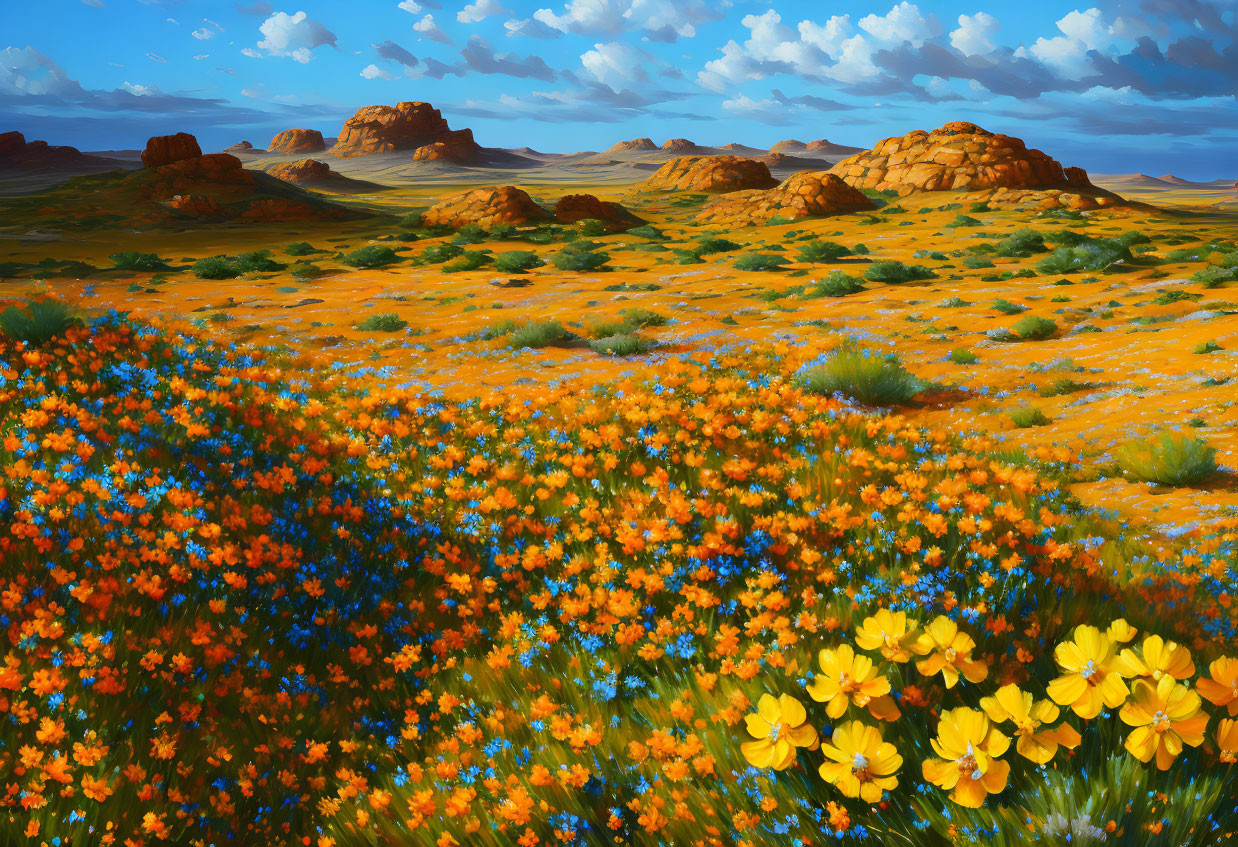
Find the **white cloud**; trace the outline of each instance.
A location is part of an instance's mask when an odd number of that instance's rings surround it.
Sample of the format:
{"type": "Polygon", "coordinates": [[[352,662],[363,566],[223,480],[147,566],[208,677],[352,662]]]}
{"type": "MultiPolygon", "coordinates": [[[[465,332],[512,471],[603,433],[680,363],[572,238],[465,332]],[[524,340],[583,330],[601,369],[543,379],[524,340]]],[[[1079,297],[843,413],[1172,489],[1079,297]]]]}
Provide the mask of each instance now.
{"type": "Polygon", "coordinates": [[[412,14],[419,14],[422,10],[423,7],[413,0],[403,0],[396,7],[412,14]]]}
{"type": "Polygon", "coordinates": [[[201,60],[209,58],[209,54],[198,54],[193,56],[194,60],[201,60]]]}
{"type": "Polygon", "coordinates": [[[535,19],[558,30],[575,34],[616,36],[628,31],[645,31],[651,40],[673,42],[679,37],[691,38],[696,34],[695,25],[704,21],[720,18],[723,13],[718,10],[730,4],[704,0],[568,0],[561,15],[550,9],[538,9],[534,15],[535,19]]]}
{"type": "Polygon", "coordinates": [[[256,50],[246,47],[241,50],[242,54],[248,57],[253,58],[262,58],[262,54],[256,50]]]}
{"type": "Polygon", "coordinates": [[[413,25],[413,29],[422,35],[434,41],[450,45],[452,41],[436,24],[431,14],[426,14],[423,18],[413,25]]]}
{"type": "Polygon", "coordinates": [[[122,84],[122,88],[126,91],[137,96],[154,96],[162,93],[160,89],[155,85],[150,85],[134,84],[127,81],[122,84]]]}
{"type": "Polygon", "coordinates": [[[845,40],[851,34],[850,15],[833,16],[822,25],[806,20],[799,23],[798,30],[801,41],[816,47],[829,55],[835,55],[840,51],[845,40]]]}
{"type": "Polygon", "coordinates": [[[917,6],[904,0],[883,16],[871,14],[858,21],[858,26],[882,42],[897,43],[909,42],[916,47],[922,46],[925,41],[940,34],[941,29],[934,14],[924,18],[917,6]]]}
{"type": "Polygon", "coordinates": [[[207,40],[213,38],[216,32],[204,27],[194,30],[191,34],[193,38],[200,40],[207,40]]]}
{"type": "Polygon", "coordinates": [[[379,68],[374,64],[370,64],[359,73],[363,78],[370,79],[376,79],[391,80],[395,78],[392,74],[379,68]]]}
{"type": "Polygon", "coordinates": [[[958,18],[959,28],[950,33],[950,42],[954,48],[967,55],[977,55],[986,54],[995,49],[996,45],[990,37],[1001,27],[997,19],[982,11],[972,15],[961,14],[958,18]]]}
{"type": "Polygon", "coordinates": [[[151,60],[162,64],[166,64],[166,60],[160,56],[151,52],[145,54],[147,58],[151,60]]]}
{"type": "Polygon", "coordinates": [[[530,18],[528,19],[516,19],[505,21],[504,25],[508,37],[517,36],[523,36],[542,39],[558,39],[562,34],[560,30],[550,27],[538,20],[530,18]]]}
{"type": "Polygon", "coordinates": [[[723,100],[721,106],[728,112],[742,118],[768,124],[776,125],[785,124],[790,122],[788,106],[772,99],[753,100],[742,93],[733,98],[723,100]]]}
{"type": "Polygon", "coordinates": [[[28,46],[24,48],[9,47],[0,52],[0,92],[21,95],[70,95],[81,91],[80,85],[69,77],[61,66],[34,48],[28,46]]]}
{"type": "Polygon", "coordinates": [[[594,48],[581,55],[581,61],[586,70],[593,78],[617,91],[635,84],[649,82],[644,68],[657,64],[656,60],[645,51],[624,42],[595,43],[594,48]]]}
{"type": "Polygon", "coordinates": [[[311,19],[302,10],[292,15],[282,12],[276,12],[264,21],[259,30],[265,38],[256,45],[271,55],[289,57],[300,63],[308,63],[313,57],[313,49],[323,45],[335,45],[336,36],[319,23],[311,19]]]}
{"type": "Polygon", "coordinates": [[[1083,12],[1076,10],[1070,12],[1056,23],[1058,28],[1068,37],[1080,42],[1089,50],[1103,50],[1112,45],[1115,39],[1112,27],[1104,23],[1100,9],[1091,8],[1083,12]]]}
{"type": "Polygon", "coordinates": [[[457,15],[457,21],[464,23],[475,23],[494,15],[507,14],[511,11],[504,8],[498,0],[476,0],[476,2],[465,6],[457,15]]]}

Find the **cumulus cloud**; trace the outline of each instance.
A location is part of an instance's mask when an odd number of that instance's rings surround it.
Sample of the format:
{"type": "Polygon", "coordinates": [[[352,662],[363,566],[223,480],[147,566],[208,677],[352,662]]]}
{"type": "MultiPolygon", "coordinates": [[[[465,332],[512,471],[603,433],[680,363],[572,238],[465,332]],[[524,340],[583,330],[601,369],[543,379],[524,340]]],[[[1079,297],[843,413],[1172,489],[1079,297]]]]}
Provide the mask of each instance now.
{"type": "Polygon", "coordinates": [[[625,42],[596,43],[592,49],[581,55],[581,62],[586,72],[596,80],[614,89],[649,83],[648,70],[663,76],[679,76],[678,72],[645,51],[625,42]]]}
{"type": "Polygon", "coordinates": [[[204,27],[195,30],[191,32],[192,37],[198,40],[208,40],[214,37],[215,31],[204,27]]]}
{"type": "Polygon", "coordinates": [[[682,37],[695,37],[697,24],[723,17],[722,4],[705,0],[569,0],[561,14],[545,8],[535,11],[534,18],[549,27],[565,32],[583,35],[600,35],[613,37],[626,32],[641,31],[652,41],[673,42],[682,37]]]}
{"type": "Polygon", "coordinates": [[[908,42],[915,46],[920,46],[927,40],[940,34],[941,28],[934,15],[923,16],[917,6],[905,0],[892,8],[884,17],[871,14],[858,21],[858,26],[880,41],[894,43],[908,42]]]}
{"type": "Polygon", "coordinates": [[[466,5],[457,15],[457,21],[464,23],[474,23],[479,22],[491,16],[510,13],[509,9],[504,8],[498,0],[476,0],[476,2],[466,5]]]}
{"type": "Polygon", "coordinates": [[[999,20],[982,11],[972,15],[961,14],[958,18],[958,28],[950,33],[950,43],[958,51],[968,56],[990,53],[996,46],[991,37],[1000,27],[999,20]]]}
{"type": "Polygon", "coordinates": [[[504,27],[507,31],[507,37],[522,36],[540,39],[557,39],[563,34],[560,30],[553,28],[534,18],[527,19],[515,19],[504,22],[504,27]]]}
{"type": "Polygon", "coordinates": [[[337,36],[318,22],[309,18],[305,12],[299,11],[292,15],[282,12],[273,13],[260,27],[260,31],[264,37],[257,46],[271,55],[291,58],[302,64],[312,61],[314,48],[325,45],[336,46],[337,36]]]}
{"type": "Polygon", "coordinates": [[[370,64],[363,69],[360,74],[363,78],[370,79],[376,79],[391,80],[395,79],[395,76],[386,71],[379,68],[374,64],[370,64]]]}
{"type": "Polygon", "coordinates": [[[427,14],[413,25],[413,29],[423,36],[437,42],[449,45],[453,42],[442,29],[438,27],[435,22],[432,14],[427,14]]]}
{"type": "Polygon", "coordinates": [[[122,84],[122,89],[136,96],[156,96],[162,93],[160,89],[155,85],[151,85],[135,84],[127,81],[122,84]]]}
{"type": "Polygon", "coordinates": [[[0,52],[0,92],[29,96],[47,95],[60,96],[76,96],[83,93],[81,86],[74,80],[70,79],[62,67],[47,56],[31,46],[23,48],[9,47],[0,52]]]}

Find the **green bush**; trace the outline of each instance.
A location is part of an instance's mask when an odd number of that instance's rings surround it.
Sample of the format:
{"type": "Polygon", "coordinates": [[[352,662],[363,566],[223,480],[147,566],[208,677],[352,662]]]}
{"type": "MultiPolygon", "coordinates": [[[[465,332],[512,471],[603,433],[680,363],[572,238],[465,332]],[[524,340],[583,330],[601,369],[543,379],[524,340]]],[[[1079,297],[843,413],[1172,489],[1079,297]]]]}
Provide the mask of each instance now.
{"type": "Polygon", "coordinates": [[[568,333],[557,320],[540,322],[530,322],[510,333],[508,342],[508,346],[514,349],[534,348],[539,349],[554,345],[567,339],[568,333]]]}
{"type": "Polygon", "coordinates": [[[976,363],[979,359],[974,353],[964,348],[957,348],[949,354],[948,359],[953,363],[961,365],[968,365],[976,363]]]}
{"type": "Polygon", "coordinates": [[[981,269],[994,267],[994,263],[983,256],[977,255],[963,257],[962,262],[963,266],[970,269],[981,269]]]}
{"type": "Polygon", "coordinates": [[[559,270],[581,272],[597,270],[609,262],[611,256],[602,252],[591,252],[589,247],[582,248],[573,245],[551,256],[550,261],[553,266],[559,270]]]}
{"type": "Polygon", "coordinates": [[[828,395],[841,394],[863,404],[873,406],[887,406],[905,403],[925,388],[924,384],[903,367],[897,356],[880,354],[848,344],[837,350],[822,364],[804,371],[802,377],[805,390],[813,394],[828,395]]]}
{"type": "Polygon", "coordinates": [[[1040,409],[1029,406],[1021,406],[1011,411],[1008,416],[1016,428],[1028,428],[1046,425],[1053,420],[1046,416],[1040,409]]]}
{"type": "Polygon", "coordinates": [[[777,255],[760,253],[750,253],[742,255],[734,262],[733,266],[736,270],[752,272],[782,270],[789,261],[786,257],[777,255]]]}
{"type": "Polygon", "coordinates": [[[633,236],[650,240],[665,240],[667,237],[659,230],[653,226],[648,224],[636,227],[626,231],[626,235],[633,236]]]}
{"type": "Polygon", "coordinates": [[[1051,319],[1030,315],[1023,318],[1012,327],[1013,332],[1022,340],[1040,340],[1048,338],[1055,334],[1058,328],[1056,322],[1051,319]]]}
{"type": "Polygon", "coordinates": [[[836,270],[830,272],[824,279],[816,281],[797,296],[803,300],[817,299],[824,297],[842,297],[865,290],[863,280],[836,270]]]}
{"type": "Polygon", "coordinates": [[[945,228],[975,227],[981,225],[981,221],[977,219],[964,214],[958,214],[953,222],[945,224],[945,228]]]}
{"type": "Polygon", "coordinates": [[[1035,253],[1044,252],[1048,249],[1045,245],[1044,238],[1041,234],[1028,228],[1021,228],[995,244],[995,255],[1006,257],[1028,257],[1035,253]]]}
{"type": "Polygon", "coordinates": [[[128,252],[115,253],[108,256],[113,262],[116,269],[132,271],[156,271],[170,269],[168,263],[157,255],[150,253],[128,252]]]}
{"type": "Polygon", "coordinates": [[[871,281],[892,284],[899,284],[908,282],[935,278],[936,274],[924,266],[918,265],[907,265],[897,261],[883,261],[870,264],[865,270],[864,277],[871,281]]]}
{"type": "Polygon", "coordinates": [[[994,301],[993,309],[1008,315],[1018,314],[1027,310],[1026,306],[1012,303],[1004,299],[1000,298],[994,301]]]}
{"type": "Polygon", "coordinates": [[[538,267],[544,266],[545,262],[533,251],[523,251],[517,250],[500,253],[494,256],[495,267],[499,272],[509,274],[521,274],[538,267]]]}
{"type": "Polygon", "coordinates": [[[596,219],[583,219],[577,222],[577,229],[582,236],[589,237],[599,237],[607,235],[609,232],[606,225],[603,221],[596,219]]]}
{"type": "Polygon", "coordinates": [[[269,250],[258,251],[239,254],[233,261],[238,270],[243,273],[274,272],[284,270],[287,266],[273,260],[269,250]]]}
{"type": "Polygon", "coordinates": [[[402,261],[401,257],[388,247],[375,245],[370,245],[359,249],[343,257],[341,261],[349,266],[361,269],[370,269],[382,267],[402,261]]]}
{"type": "Polygon", "coordinates": [[[1095,388],[1095,384],[1088,382],[1080,382],[1068,377],[1061,377],[1040,388],[1038,392],[1042,397],[1050,397],[1061,396],[1095,388]]]}
{"type": "Polygon", "coordinates": [[[600,354],[621,357],[644,354],[649,352],[657,346],[653,340],[634,334],[616,334],[601,338],[592,340],[588,343],[592,350],[600,354]]]}
{"type": "Polygon", "coordinates": [[[485,340],[492,340],[514,332],[518,327],[512,320],[505,320],[487,327],[480,332],[480,337],[485,340]]]}
{"type": "Polygon", "coordinates": [[[421,213],[412,213],[403,217],[397,221],[397,226],[404,229],[416,229],[422,227],[422,217],[421,213]]]}
{"type": "Polygon", "coordinates": [[[664,326],[670,321],[667,317],[658,313],[641,308],[624,309],[621,313],[625,325],[633,330],[646,328],[664,326]]]}
{"type": "Polygon", "coordinates": [[[800,245],[797,255],[798,261],[810,264],[832,261],[851,254],[851,249],[843,245],[831,241],[813,240],[800,245]]]}
{"type": "Polygon", "coordinates": [[[355,325],[356,329],[369,332],[377,331],[386,332],[397,332],[407,326],[407,321],[400,319],[396,313],[381,313],[371,315],[355,325]]]}
{"type": "Polygon", "coordinates": [[[284,253],[289,256],[297,257],[301,257],[317,253],[324,252],[303,241],[290,243],[284,250],[284,253]]]}
{"type": "Polygon", "coordinates": [[[488,232],[481,227],[481,225],[475,222],[469,222],[458,228],[453,243],[458,244],[469,244],[471,245],[481,243],[488,239],[488,232]]]}
{"type": "Polygon", "coordinates": [[[742,245],[724,238],[709,237],[700,239],[694,252],[699,256],[717,253],[730,252],[739,249],[742,245]]]}
{"type": "Polygon", "coordinates": [[[312,279],[320,277],[329,272],[310,262],[300,262],[292,265],[288,268],[289,273],[296,279],[312,279]]]}
{"type": "Polygon", "coordinates": [[[1193,352],[1200,355],[1211,354],[1224,348],[1214,340],[1210,340],[1197,345],[1193,350],[1193,352]]]}
{"type": "Polygon", "coordinates": [[[476,270],[490,263],[493,259],[487,251],[480,250],[476,251],[466,251],[456,258],[442,265],[442,272],[451,273],[476,270]]]}
{"type": "Polygon", "coordinates": [[[12,341],[25,343],[30,346],[41,346],[62,335],[69,328],[80,323],[73,309],[61,300],[41,298],[26,301],[22,307],[10,306],[0,313],[0,331],[12,341]]]}
{"type": "Polygon", "coordinates": [[[676,263],[680,265],[699,264],[703,263],[703,261],[695,250],[676,248],[670,248],[676,260],[676,263]]]}
{"type": "Polygon", "coordinates": [[[1238,280],[1238,267],[1231,267],[1211,266],[1197,271],[1193,276],[1194,281],[1202,283],[1205,288],[1214,288],[1219,287],[1225,283],[1238,280]]]}
{"type": "Polygon", "coordinates": [[[193,274],[200,279],[216,280],[231,279],[239,276],[241,272],[233,260],[226,256],[213,256],[198,260],[192,267],[193,274]]]}
{"type": "Polygon", "coordinates": [[[1131,440],[1115,451],[1115,458],[1124,475],[1133,480],[1173,486],[1192,485],[1203,481],[1216,472],[1215,450],[1200,438],[1167,432],[1147,438],[1131,440]]]}
{"type": "Polygon", "coordinates": [[[420,252],[415,259],[418,265],[442,263],[460,256],[465,252],[463,248],[455,244],[445,243],[429,246],[420,252]]]}
{"type": "Polygon", "coordinates": [[[1085,242],[1073,247],[1059,247],[1036,264],[1036,268],[1041,274],[1051,275],[1103,270],[1117,261],[1131,261],[1133,257],[1127,247],[1108,239],[1099,239],[1085,242]]]}

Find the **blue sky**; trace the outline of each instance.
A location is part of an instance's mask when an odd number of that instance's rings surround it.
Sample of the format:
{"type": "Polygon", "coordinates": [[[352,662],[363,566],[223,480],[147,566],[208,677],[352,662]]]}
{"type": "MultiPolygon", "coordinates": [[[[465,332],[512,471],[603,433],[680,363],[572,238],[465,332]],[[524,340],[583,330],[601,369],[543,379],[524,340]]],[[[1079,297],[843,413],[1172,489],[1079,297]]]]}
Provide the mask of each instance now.
{"type": "Polygon", "coordinates": [[[360,105],[424,99],[441,108],[453,127],[472,127],[480,144],[562,152],[605,148],[618,139],[686,137],[703,144],[745,143],[763,148],[783,138],[817,139],[866,147],[881,138],[960,119],[1020,137],[1065,162],[1097,172],[1170,172],[1194,179],[1238,178],[1238,0],[1129,0],[1084,5],[1074,2],[834,2],[830,0],[481,0],[322,0],[215,2],[196,0],[42,0],[0,9],[0,128],[86,149],[140,148],[148,135],[190,130],[211,150],[245,139],[263,147],[281,129],[304,125],[332,135],[360,105]]]}

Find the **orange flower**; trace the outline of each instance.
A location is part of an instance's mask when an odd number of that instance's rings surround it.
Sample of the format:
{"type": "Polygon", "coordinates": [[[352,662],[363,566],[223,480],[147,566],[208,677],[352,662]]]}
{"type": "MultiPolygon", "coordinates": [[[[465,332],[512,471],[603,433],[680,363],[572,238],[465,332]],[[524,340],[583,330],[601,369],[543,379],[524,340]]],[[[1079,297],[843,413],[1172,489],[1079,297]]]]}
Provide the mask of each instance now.
{"type": "Polygon", "coordinates": [[[1196,689],[1201,696],[1217,706],[1227,706],[1228,713],[1231,717],[1238,716],[1238,659],[1227,657],[1221,657],[1211,663],[1209,669],[1211,678],[1200,678],[1196,684],[1196,689]]]}

